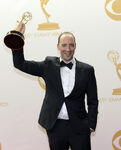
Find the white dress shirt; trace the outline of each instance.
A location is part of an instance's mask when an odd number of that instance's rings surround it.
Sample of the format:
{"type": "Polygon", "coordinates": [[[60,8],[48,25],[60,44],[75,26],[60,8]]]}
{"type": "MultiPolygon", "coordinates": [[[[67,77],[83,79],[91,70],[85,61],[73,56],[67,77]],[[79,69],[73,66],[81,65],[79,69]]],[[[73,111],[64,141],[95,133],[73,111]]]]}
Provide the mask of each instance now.
{"type": "MultiPolygon", "coordinates": [[[[72,62],[73,64],[72,69],[69,69],[69,68],[65,66],[60,68],[60,72],[62,85],[64,93],[64,96],[67,97],[72,91],[74,87],[75,81],[75,72],[76,62],[74,57],[72,60],[68,62],[68,63],[72,62]]],[[[60,111],[59,116],[58,114],[58,119],[63,119],[68,120],[69,118],[65,102],[64,102],[60,111]]],[[[61,57],[60,59],[60,63],[62,61],[61,57]]]]}

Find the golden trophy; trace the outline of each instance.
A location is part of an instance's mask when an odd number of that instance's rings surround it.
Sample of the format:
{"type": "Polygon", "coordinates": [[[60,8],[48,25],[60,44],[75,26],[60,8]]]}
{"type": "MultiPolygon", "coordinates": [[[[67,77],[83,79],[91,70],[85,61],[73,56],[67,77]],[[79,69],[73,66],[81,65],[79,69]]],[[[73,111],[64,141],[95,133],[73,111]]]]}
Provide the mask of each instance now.
{"type": "MultiPolygon", "coordinates": [[[[116,51],[109,51],[109,53],[107,55],[108,59],[112,62],[113,62],[116,68],[116,72],[120,80],[121,80],[121,73],[120,75],[121,67],[121,63],[117,64],[117,60],[118,60],[120,56],[118,52],[116,51]]],[[[113,91],[112,95],[121,95],[121,88],[117,88],[119,89],[113,89],[113,91]]]]}
{"type": "Polygon", "coordinates": [[[48,22],[44,23],[38,25],[38,30],[54,30],[59,29],[59,25],[57,23],[49,22],[50,13],[49,15],[44,8],[44,5],[48,5],[47,4],[49,0],[40,0],[41,4],[41,8],[42,10],[45,15],[47,21],[48,22]]]}
{"type": "MultiPolygon", "coordinates": [[[[7,47],[11,49],[17,50],[21,49],[24,45],[24,35],[20,32],[15,30],[11,30],[11,31],[7,33],[7,34],[4,38],[4,42],[7,47]]],[[[32,14],[29,12],[25,12],[22,16],[22,18],[20,22],[24,23],[25,24],[32,19],[32,14]]]]}

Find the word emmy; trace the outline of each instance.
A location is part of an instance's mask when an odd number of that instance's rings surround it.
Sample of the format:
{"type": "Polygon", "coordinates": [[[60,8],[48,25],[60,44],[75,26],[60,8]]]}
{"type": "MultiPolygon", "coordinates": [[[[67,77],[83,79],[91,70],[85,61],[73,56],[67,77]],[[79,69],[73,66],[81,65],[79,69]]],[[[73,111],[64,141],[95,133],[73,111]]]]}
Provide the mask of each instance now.
{"type": "MultiPolygon", "coordinates": [[[[17,50],[21,49],[24,45],[24,36],[21,32],[21,29],[15,30],[17,29],[13,30],[7,33],[7,34],[4,39],[4,42],[7,47],[11,49],[17,50]]],[[[20,22],[24,23],[25,24],[32,19],[32,14],[29,12],[25,12],[22,16],[22,18],[20,22]]]]}
{"type": "MultiPolygon", "coordinates": [[[[107,55],[108,59],[112,62],[114,63],[116,70],[117,75],[121,82],[121,73],[120,75],[121,69],[121,63],[118,64],[117,61],[118,60],[120,56],[118,52],[116,51],[112,51],[114,50],[110,51],[109,51],[107,55]]],[[[113,89],[113,93],[111,94],[116,95],[121,95],[121,88],[117,88],[119,89],[113,89]]]]}
{"type": "Polygon", "coordinates": [[[49,22],[50,13],[49,15],[45,9],[44,10],[44,5],[48,5],[47,4],[49,0],[40,0],[41,4],[41,8],[46,18],[47,22],[45,23],[39,24],[38,26],[38,30],[54,30],[59,29],[59,27],[57,23],[49,22]]]}
{"type": "Polygon", "coordinates": [[[121,0],[106,0],[105,6],[105,10],[107,14],[110,18],[114,20],[121,21],[121,0]]]}

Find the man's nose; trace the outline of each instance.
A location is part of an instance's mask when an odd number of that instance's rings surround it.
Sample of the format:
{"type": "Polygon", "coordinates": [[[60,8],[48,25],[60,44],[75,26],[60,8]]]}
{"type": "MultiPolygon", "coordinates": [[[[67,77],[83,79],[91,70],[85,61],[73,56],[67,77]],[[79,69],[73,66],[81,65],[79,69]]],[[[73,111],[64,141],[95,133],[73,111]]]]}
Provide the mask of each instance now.
{"type": "Polygon", "coordinates": [[[70,46],[69,45],[66,47],[66,51],[70,51],[70,46]]]}

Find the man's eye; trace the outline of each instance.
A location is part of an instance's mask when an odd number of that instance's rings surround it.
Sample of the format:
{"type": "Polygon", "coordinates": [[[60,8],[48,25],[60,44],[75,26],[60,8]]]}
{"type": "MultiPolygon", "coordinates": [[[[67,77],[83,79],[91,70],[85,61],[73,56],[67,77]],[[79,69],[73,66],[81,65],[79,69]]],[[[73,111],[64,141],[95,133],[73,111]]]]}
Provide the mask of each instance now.
{"type": "Polygon", "coordinates": [[[74,47],[74,44],[70,44],[71,47],[74,47]]]}
{"type": "Polygon", "coordinates": [[[66,45],[67,44],[62,44],[62,47],[65,47],[66,45]]]}

